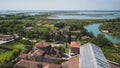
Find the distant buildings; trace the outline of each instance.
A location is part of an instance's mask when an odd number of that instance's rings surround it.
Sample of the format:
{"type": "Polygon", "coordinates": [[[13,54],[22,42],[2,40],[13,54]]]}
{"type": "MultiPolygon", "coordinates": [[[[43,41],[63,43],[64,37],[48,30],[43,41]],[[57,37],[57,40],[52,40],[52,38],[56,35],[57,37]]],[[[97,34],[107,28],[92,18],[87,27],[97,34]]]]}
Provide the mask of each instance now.
{"type": "Polygon", "coordinates": [[[109,33],[109,31],[107,30],[100,30],[104,33],[109,33]]]}
{"type": "Polygon", "coordinates": [[[0,40],[5,41],[11,40],[12,38],[10,35],[0,34],[0,40]]]}
{"type": "Polygon", "coordinates": [[[82,36],[81,39],[83,40],[90,39],[90,37],[88,36],[82,36]]]}
{"type": "Polygon", "coordinates": [[[28,27],[26,27],[25,30],[28,31],[32,31],[34,27],[30,26],[28,27]]]}
{"type": "Polygon", "coordinates": [[[2,44],[10,42],[14,40],[14,36],[10,35],[2,34],[0,34],[0,44],[2,44]]]}

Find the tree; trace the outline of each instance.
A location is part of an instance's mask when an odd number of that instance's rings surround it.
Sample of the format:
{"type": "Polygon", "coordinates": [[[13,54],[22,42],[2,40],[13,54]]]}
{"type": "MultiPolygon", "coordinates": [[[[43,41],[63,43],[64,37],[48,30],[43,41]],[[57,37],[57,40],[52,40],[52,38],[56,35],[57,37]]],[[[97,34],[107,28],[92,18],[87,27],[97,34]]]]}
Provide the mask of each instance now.
{"type": "Polygon", "coordinates": [[[100,46],[101,47],[107,46],[111,46],[113,43],[107,39],[105,37],[103,34],[99,34],[98,36],[92,39],[92,42],[100,46]]]}
{"type": "Polygon", "coordinates": [[[59,23],[57,23],[53,26],[60,28],[64,28],[65,27],[65,23],[61,22],[59,23]]]}

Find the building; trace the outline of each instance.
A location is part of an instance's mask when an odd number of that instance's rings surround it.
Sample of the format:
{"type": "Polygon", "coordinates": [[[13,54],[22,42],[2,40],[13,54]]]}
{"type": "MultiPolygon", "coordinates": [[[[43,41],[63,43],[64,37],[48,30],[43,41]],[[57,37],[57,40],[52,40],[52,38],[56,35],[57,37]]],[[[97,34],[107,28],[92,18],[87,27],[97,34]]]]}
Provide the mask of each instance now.
{"type": "Polygon", "coordinates": [[[75,35],[71,35],[71,41],[77,41],[77,36],[75,35]]]}
{"type": "MultiPolygon", "coordinates": [[[[57,55],[59,54],[59,51],[53,47],[51,45],[49,42],[44,42],[43,40],[42,42],[39,42],[34,45],[33,49],[28,54],[21,54],[19,55],[18,60],[24,59],[24,60],[33,60],[33,61],[36,60],[36,61],[43,61],[46,60],[45,58],[46,58],[46,55],[49,55],[47,56],[48,59],[49,57],[56,58],[57,55]],[[43,55],[45,55],[43,56],[43,55]],[[44,58],[43,57],[44,57],[44,58]]],[[[51,60],[52,61],[52,59],[51,60]]],[[[48,60],[49,60],[49,59],[48,60]]]]}
{"type": "Polygon", "coordinates": [[[80,48],[80,68],[111,68],[109,64],[103,54],[100,48],[94,44],[90,43],[89,43],[82,45],[80,48]]]}
{"type": "Polygon", "coordinates": [[[84,40],[90,39],[90,37],[88,36],[82,36],[81,39],[84,40]]]}
{"type": "Polygon", "coordinates": [[[61,65],[49,63],[43,62],[39,62],[26,60],[21,60],[15,64],[14,67],[15,68],[61,68],[61,65]]]}
{"type": "Polygon", "coordinates": [[[0,34],[0,40],[5,41],[11,40],[12,38],[10,35],[0,34]]]}
{"type": "Polygon", "coordinates": [[[62,62],[67,61],[62,59],[57,58],[57,56],[59,52],[60,51],[55,48],[51,46],[51,43],[43,41],[41,42],[36,43],[31,51],[27,54],[20,54],[18,58],[19,61],[14,65],[14,68],[61,68],[61,65],[59,64],[57,64],[54,62],[59,60],[59,62],[62,62]]]}
{"type": "Polygon", "coordinates": [[[75,55],[80,53],[80,42],[78,41],[72,41],[70,45],[70,51],[72,55],[75,55]]]}
{"type": "Polygon", "coordinates": [[[35,61],[35,60],[39,61],[43,58],[43,54],[46,53],[42,50],[34,50],[36,51],[31,50],[28,54],[21,54],[18,56],[18,60],[24,59],[25,60],[31,60],[35,61]]]}
{"type": "Polygon", "coordinates": [[[32,31],[34,27],[30,26],[28,27],[26,27],[25,30],[28,31],[32,31]]]}
{"type": "Polygon", "coordinates": [[[44,52],[48,54],[52,51],[52,47],[50,43],[48,42],[47,42],[41,41],[43,42],[39,42],[34,45],[33,50],[37,50],[40,49],[44,51],[44,52]]]}
{"type": "Polygon", "coordinates": [[[109,33],[109,31],[107,30],[100,30],[104,33],[109,33]]]}

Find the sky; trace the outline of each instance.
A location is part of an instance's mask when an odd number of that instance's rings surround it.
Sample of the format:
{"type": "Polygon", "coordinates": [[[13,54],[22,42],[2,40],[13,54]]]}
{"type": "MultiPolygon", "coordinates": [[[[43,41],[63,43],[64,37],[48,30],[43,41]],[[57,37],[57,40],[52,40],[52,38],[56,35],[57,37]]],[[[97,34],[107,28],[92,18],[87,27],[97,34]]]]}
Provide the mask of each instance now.
{"type": "Polygon", "coordinates": [[[0,0],[0,10],[120,10],[120,6],[119,3],[120,5],[120,0],[0,0]]]}

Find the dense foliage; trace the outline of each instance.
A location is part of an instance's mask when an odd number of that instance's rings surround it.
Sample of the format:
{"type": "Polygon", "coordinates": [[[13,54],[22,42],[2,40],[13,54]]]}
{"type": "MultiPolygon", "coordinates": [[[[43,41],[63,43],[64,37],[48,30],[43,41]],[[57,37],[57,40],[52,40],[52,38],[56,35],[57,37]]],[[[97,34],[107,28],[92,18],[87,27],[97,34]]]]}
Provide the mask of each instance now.
{"type": "Polygon", "coordinates": [[[120,38],[120,22],[113,22],[111,23],[103,23],[102,26],[101,24],[99,28],[102,30],[108,30],[111,35],[115,36],[120,38]]]}
{"type": "Polygon", "coordinates": [[[119,63],[120,63],[120,49],[113,46],[113,45],[108,39],[107,40],[103,34],[99,34],[98,36],[93,38],[91,42],[92,42],[100,47],[101,47],[102,50],[105,56],[108,60],[113,61],[119,63]]]}
{"type": "Polygon", "coordinates": [[[57,23],[56,22],[55,27],[61,28],[65,27],[66,24],[63,22],[59,22],[61,23],[57,23]]]}
{"type": "Polygon", "coordinates": [[[105,38],[106,37],[102,34],[99,34],[98,36],[93,38],[92,41],[94,43],[100,46],[100,47],[111,46],[114,44],[110,43],[112,42],[105,38]]]}
{"type": "Polygon", "coordinates": [[[0,22],[0,33],[7,34],[19,33],[23,31],[23,23],[18,21],[2,21],[4,22],[0,22]]]}

